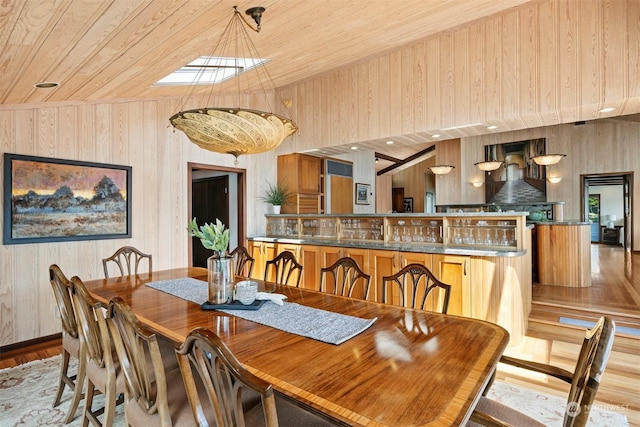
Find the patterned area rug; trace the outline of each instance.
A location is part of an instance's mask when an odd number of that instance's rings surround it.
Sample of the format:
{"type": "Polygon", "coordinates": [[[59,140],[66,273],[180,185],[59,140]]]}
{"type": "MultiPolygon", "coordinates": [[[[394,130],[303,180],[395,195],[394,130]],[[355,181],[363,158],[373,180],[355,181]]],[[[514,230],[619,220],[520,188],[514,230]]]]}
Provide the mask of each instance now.
{"type": "MultiPolygon", "coordinates": [[[[54,408],[52,406],[55,396],[60,372],[61,356],[55,356],[50,358],[31,362],[12,368],[0,369],[0,427],[19,427],[62,426],[71,402],[72,393],[68,387],[65,388],[60,405],[54,408]]],[[[85,403],[81,401],[78,407],[74,420],[66,426],[77,427],[82,425],[81,415],[85,403]]],[[[122,405],[117,405],[114,426],[125,426],[124,414],[122,405]]],[[[94,397],[94,409],[103,405],[103,395],[94,397]]],[[[69,371],[75,373],[76,364],[72,358],[69,371]]]]}
{"type": "MultiPolygon", "coordinates": [[[[72,395],[69,389],[65,389],[61,403],[57,408],[52,407],[59,375],[60,355],[46,359],[27,363],[14,368],[0,369],[0,426],[13,427],[62,426],[72,395]]],[[[489,392],[488,397],[514,407],[551,427],[562,425],[565,402],[557,397],[496,381],[489,392]]],[[[618,427],[629,426],[624,412],[626,408],[611,408],[607,410],[596,405],[590,412],[589,426],[606,427],[618,427]]],[[[116,409],[114,426],[120,427],[125,425],[121,404],[116,409]]],[[[81,401],[75,418],[68,426],[74,427],[82,425],[80,416],[83,405],[81,401]]],[[[95,407],[101,403],[101,395],[94,400],[95,407]]]]}

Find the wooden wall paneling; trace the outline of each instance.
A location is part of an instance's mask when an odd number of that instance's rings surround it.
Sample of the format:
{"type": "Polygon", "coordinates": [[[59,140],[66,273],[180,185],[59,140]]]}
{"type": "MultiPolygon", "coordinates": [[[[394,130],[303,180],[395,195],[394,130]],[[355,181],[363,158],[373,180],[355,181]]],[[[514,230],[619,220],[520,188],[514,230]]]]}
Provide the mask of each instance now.
{"type": "Polygon", "coordinates": [[[519,103],[518,107],[526,127],[534,126],[541,121],[538,115],[537,101],[539,97],[538,82],[537,77],[540,71],[538,67],[538,55],[540,50],[538,32],[538,16],[533,7],[526,7],[519,10],[519,18],[517,47],[518,53],[518,70],[519,74],[517,82],[518,86],[518,99],[519,103]]]}
{"type": "Polygon", "coordinates": [[[358,94],[357,101],[355,126],[355,140],[365,140],[369,139],[371,120],[371,92],[372,82],[370,82],[370,68],[376,69],[372,65],[373,61],[367,61],[356,64],[355,69],[358,77],[356,83],[357,88],[356,93],[358,94]]]}
{"type": "Polygon", "coordinates": [[[580,22],[578,20],[577,6],[579,2],[570,2],[562,2],[559,7],[559,22],[558,20],[559,37],[558,41],[559,47],[559,95],[560,118],[564,121],[570,121],[577,120],[578,116],[578,110],[576,107],[580,99],[579,91],[578,68],[578,34],[580,22]]]}
{"type": "Polygon", "coordinates": [[[345,120],[345,141],[358,141],[358,129],[359,107],[360,109],[359,101],[360,97],[358,84],[360,76],[360,70],[356,67],[347,67],[347,73],[348,91],[346,94],[345,104],[347,109],[345,120]]]}
{"type": "Polygon", "coordinates": [[[540,84],[538,111],[544,125],[554,124],[558,122],[558,108],[559,104],[557,98],[559,93],[557,85],[558,79],[559,54],[558,40],[559,36],[557,26],[558,19],[557,2],[545,2],[538,5],[539,21],[538,35],[540,48],[539,53],[539,68],[538,77],[540,84]]]}
{"type": "MultiPolygon", "coordinates": [[[[640,52],[640,37],[627,37],[628,83],[628,95],[636,97],[640,94],[640,56],[632,52],[640,52]]],[[[626,17],[628,30],[627,34],[640,34],[640,2],[627,2],[626,17]]],[[[629,102],[625,106],[628,108],[636,106],[639,101],[629,102]]],[[[599,63],[600,69],[602,68],[602,64],[599,63]]]]}
{"type": "Polygon", "coordinates": [[[502,39],[499,32],[495,29],[500,27],[500,16],[483,23],[485,36],[484,43],[484,75],[485,95],[484,101],[485,107],[486,118],[497,120],[502,117],[500,106],[501,94],[501,80],[502,74],[501,69],[502,63],[501,59],[502,49],[502,39]]]}
{"type": "MultiPolygon", "coordinates": [[[[11,246],[3,245],[0,248],[0,271],[2,275],[2,280],[0,280],[0,344],[15,342],[15,312],[14,308],[15,296],[15,280],[17,267],[14,263],[14,258],[12,254],[11,246]]],[[[15,123],[17,117],[21,111],[12,111],[6,110],[0,112],[0,148],[2,153],[9,152],[16,152],[16,147],[15,143],[17,136],[15,123]]],[[[4,162],[1,163],[0,170],[4,175],[4,162]]],[[[4,203],[0,200],[0,204],[4,203]]]]}
{"type": "MultiPolygon", "coordinates": [[[[138,186],[142,198],[142,202],[134,201],[133,208],[143,208],[141,215],[144,219],[141,228],[132,230],[134,238],[141,239],[141,251],[148,253],[156,250],[160,243],[160,237],[157,231],[159,215],[161,208],[159,204],[159,195],[156,170],[158,162],[159,152],[164,151],[160,148],[168,145],[164,136],[172,134],[162,128],[159,118],[157,101],[143,102],[142,118],[142,132],[141,139],[134,142],[142,147],[141,158],[132,157],[132,165],[141,170],[142,181],[134,184],[138,186]]],[[[159,256],[154,256],[154,262],[160,264],[159,256]]],[[[186,203],[189,195],[184,195],[186,203]]]]}
{"type": "Polygon", "coordinates": [[[435,130],[440,128],[441,118],[441,110],[439,101],[441,96],[440,77],[440,46],[437,39],[433,38],[426,41],[426,50],[429,55],[426,62],[426,66],[428,79],[426,87],[427,93],[427,97],[425,101],[427,104],[427,122],[426,126],[427,130],[435,130]]]}
{"type": "Polygon", "coordinates": [[[427,78],[428,80],[426,65],[427,55],[425,42],[419,42],[410,46],[411,54],[413,58],[413,70],[411,79],[413,84],[413,117],[414,121],[413,126],[414,132],[425,129],[427,121],[427,78]]]}
{"type": "MultiPolygon", "coordinates": [[[[628,94],[628,61],[629,55],[627,39],[629,35],[624,32],[614,29],[626,22],[626,9],[627,1],[612,1],[601,4],[602,9],[603,27],[600,33],[602,37],[601,45],[603,49],[602,55],[605,66],[600,69],[603,74],[603,79],[605,83],[614,82],[618,81],[620,84],[605,84],[603,93],[604,97],[603,101],[605,106],[609,106],[608,103],[614,102],[628,94]]],[[[630,55],[637,56],[637,52],[630,55]]]]}
{"type": "Polygon", "coordinates": [[[414,88],[414,60],[413,53],[410,47],[406,47],[401,50],[401,97],[402,101],[400,106],[402,114],[401,119],[401,125],[402,133],[411,133],[415,131],[414,124],[414,107],[415,101],[414,97],[415,93],[414,88]]]}
{"type": "Polygon", "coordinates": [[[468,41],[470,28],[464,28],[453,33],[452,39],[453,51],[452,59],[453,71],[453,84],[452,88],[453,100],[453,115],[455,118],[455,123],[475,123],[470,120],[471,110],[470,104],[471,76],[471,59],[469,55],[469,46],[468,41]]]}
{"type": "Polygon", "coordinates": [[[455,72],[454,68],[453,51],[453,35],[449,33],[442,35],[439,39],[439,43],[440,49],[439,53],[440,59],[439,66],[440,100],[440,128],[452,127],[456,125],[456,120],[454,108],[454,91],[455,93],[454,78],[455,72]]]}
{"type": "Polygon", "coordinates": [[[467,54],[468,60],[468,83],[469,87],[468,100],[468,115],[470,123],[480,123],[486,121],[486,115],[484,107],[485,103],[485,84],[484,65],[485,49],[484,42],[485,38],[484,27],[481,23],[477,23],[470,26],[466,34],[468,50],[467,54]]]}
{"type": "Polygon", "coordinates": [[[381,135],[390,135],[390,117],[389,112],[385,111],[380,107],[383,105],[389,105],[389,100],[390,92],[389,88],[390,82],[389,78],[390,68],[389,60],[391,55],[385,54],[374,60],[369,68],[369,77],[370,85],[369,92],[370,106],[369,138],[375,138],[381,135]]]}
{"type": "Polygon", "coordinates": [[[577,13],[578,31],[577,36],[578,48],[577,52],[578,88],[579,101],[581,106],[581,112],[583,116],[588,115],[596,117],[599,109],[603,107],[602,103],[603,99],[600,91],[603,65],[601,59],[602,46],[601,44],[602,40],[599,36],[601,26],[598,15],[594,13],[590,4],[583,2],[574,2],[578,9],[577,13]]]}
{"type": "Polygon", "coordinates": [[[402,134],[403,112],[403,104],[404,100],[403,93],[402,64],[402,58],[401,51],[395,51],[388,54],[389,65],[388,70],[388,75],[384,76],[380,75],[381,79],[387,78],[389,82],[388,102],[386,109],[383,103],[379,107],[380,113],[388,115],[389,125],[389,132],[379,136],[398,135],[402,134]]]}
{"type": "Polygon", "coordinates": [[[497,31],[501,34],[501,76],[500,80],[501,84],[501,94],[500,103],[502,118],[509,126],[523,127],[519,117],[519,88],[518,84],[519,76],[519,36],[518,15],[515,13],[502,15],[500,18],[501,25],[497,31]]]}
{"type": "Polygon", "coordinates": [[[375,186],[376,190],[375,197],[375,213],[386,213],[391,211],[392,209],[391,193],[392,189],[392,177],[388,174],[376,177],[376,182],[375,186]]]}

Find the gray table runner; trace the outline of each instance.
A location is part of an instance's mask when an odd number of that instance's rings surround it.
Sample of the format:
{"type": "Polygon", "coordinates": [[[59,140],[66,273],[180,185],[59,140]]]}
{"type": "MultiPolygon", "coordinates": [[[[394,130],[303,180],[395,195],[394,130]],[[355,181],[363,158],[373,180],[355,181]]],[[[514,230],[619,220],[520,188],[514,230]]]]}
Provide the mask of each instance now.
{"type": "MultiPolygon", "coordinates": [[[[369,328],[377,319],[365,319],[305,306],[299,304],[285,302],[282,307],[268,300],[260,309],[254,311],[242,310],[219,310],[225,313],[284,331],[336,345],[340,344],[369,328]]],[[[189,278],[151,282],[146,285],[150,287],[198,304],[206,302],[208,298],[207,283],[203,281],[189,278]]]]}

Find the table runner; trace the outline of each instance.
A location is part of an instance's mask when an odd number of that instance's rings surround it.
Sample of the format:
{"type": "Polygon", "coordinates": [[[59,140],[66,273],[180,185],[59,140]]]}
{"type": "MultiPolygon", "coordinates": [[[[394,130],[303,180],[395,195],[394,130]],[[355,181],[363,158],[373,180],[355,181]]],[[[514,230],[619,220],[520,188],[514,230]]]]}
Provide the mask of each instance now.
{"type": "MultiPolygon", "coordinates": [[[[253,311],[237,310],[218,310],[225,313],[284,331],[336,345],[340,344],[357,335],[370,327],[377,319],[365,319],[319,309],[298,304],[285,302],[283,307],[269,301],[258,310],[253,311]]],[[[182,278],[171,280],[149,282],[147,286],[192,302],[200,305],[208,300],[207,282],[191,278],[182,278]]]]}

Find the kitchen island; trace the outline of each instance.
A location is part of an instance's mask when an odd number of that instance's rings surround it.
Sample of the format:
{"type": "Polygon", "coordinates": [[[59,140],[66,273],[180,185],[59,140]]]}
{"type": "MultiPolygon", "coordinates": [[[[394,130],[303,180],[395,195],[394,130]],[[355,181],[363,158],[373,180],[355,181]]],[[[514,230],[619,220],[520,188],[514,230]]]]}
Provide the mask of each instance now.
{"type": "Polygon", "coordinates": [[[303,267],[301,287],[318,290],[320,282],[320,269],[330,265],[341,257],[348,256],[356,260],[360,267],[371,276],[370,300],[382,302],[382,277],[393,274],[408,263],[420,263],[427,266],[440,280],[452,286],[448,313],[494,322],[507,329],[511,336],[511,344],[517,344],[526,332],[528,316],[531,309],[532,262],[531,257],[531,227],[526,224],[526,212],[497,213],[390,214],[384,215],[267,215],[267,235],[249,238],[249,249],[255,260],[252,277],[263,279],[265,262],[284,250],[292,251],[303,267]]]}
{"type": "Polygon", "coordinates": [[[536,259],[538,272],[538,282],[543,285],[551,285],[569,287],[591,287],[591,247],[590,226],[588,222],[575,221],[535,222],[536,231],[537,253],[536,259]]]}

